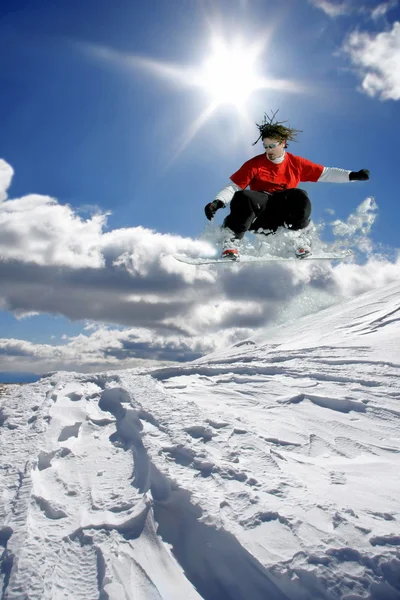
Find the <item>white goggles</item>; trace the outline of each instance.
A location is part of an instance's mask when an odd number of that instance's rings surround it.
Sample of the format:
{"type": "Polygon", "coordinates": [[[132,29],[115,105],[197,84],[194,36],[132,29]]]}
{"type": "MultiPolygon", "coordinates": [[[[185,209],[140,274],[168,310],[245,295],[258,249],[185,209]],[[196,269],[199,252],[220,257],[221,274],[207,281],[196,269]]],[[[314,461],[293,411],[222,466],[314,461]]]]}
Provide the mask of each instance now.
{"type": "Polygon", "coordinates": [[[265,150],[269,149],[273,149],[280,145],[282,143],[280,142],[274,142],[276,143],[266,144],[268,145],[263,144],[265,150]]]}

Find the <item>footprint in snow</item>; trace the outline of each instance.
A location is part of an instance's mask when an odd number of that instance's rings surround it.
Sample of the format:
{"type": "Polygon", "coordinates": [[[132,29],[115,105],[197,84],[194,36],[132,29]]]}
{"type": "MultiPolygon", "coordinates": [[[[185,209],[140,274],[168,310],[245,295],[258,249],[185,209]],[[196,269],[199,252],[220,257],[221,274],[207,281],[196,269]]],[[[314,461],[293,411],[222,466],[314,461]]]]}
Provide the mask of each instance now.
{"type": "Polygon", "coordinates": [[[52,461],[55,457],[59,458],[63,458],[68,455],[71,454],[71,450],[64,447],[60,449],[50,452],[40,451],[38,456],[37,463],[38,470],[41,471],[46,469],[52,466],[52,461]]]}
{"type": "Polygon", "coordinates": [[[345,485],[347,482],[347,478],[345,473],[343,472],[335,471],[331,471],[329,474],[331,484],[336,485],[345,485]]]}
{"type": "Polygon", "coordinates": [[[217,421],[210,419],[206,419],[206,421],[212,428],[217,429],[228,427],[229,423],[221,421],[217,421]]]}
{"type": "Polygon", "coordinates": [[[212,440],[212,439],[216,434],[213,433],[211,429],[200,425],[196,426],[191,426],[184,429],[185,433],[186,432],[192,437],[196,439],[202,439],[206,442],[212,440]]]}
{"type": "Polygon", "coordinates": [[[42,497],[38,496],[32,496],[40,510],[44,513],[47,518],[53,520],[58,520],[64,518],[68,516],[66,512],[59,506],[55,503],[47,500],[42,497]]]}
{"type": "Polygon", "coordinates": [[[66,393],[66,397],[70,399],[70,400],[74,402],[79,401],[82,399],[83,395],[81,392],[71,392],[67,394],[66,393]]]}
{"type": "Polygon", "coordinates": [[[247,474],[242,471],[239,471],[229,467],[226,468],[222,467],[215,467],[213,471],[220,475],[222,479],[231,480],[235,480],[241,482],[245,482],[248,478],[247,474]]]}
{"type": "Polygon", "coordinates": [[[81,422],[77,422],[73,425],[65,426],[62,430],[59,436],[58,441],[61,442],[65,441],[72,437],[78,437],[79,431],[82,424],[81,422]]]}
{"type": "Polygon", "coordinates": [[[239,435],[243,435],[248,433],[248,431],[246,429],[238,427],[236,427],[233,429],[233,433],[239,435]]]}

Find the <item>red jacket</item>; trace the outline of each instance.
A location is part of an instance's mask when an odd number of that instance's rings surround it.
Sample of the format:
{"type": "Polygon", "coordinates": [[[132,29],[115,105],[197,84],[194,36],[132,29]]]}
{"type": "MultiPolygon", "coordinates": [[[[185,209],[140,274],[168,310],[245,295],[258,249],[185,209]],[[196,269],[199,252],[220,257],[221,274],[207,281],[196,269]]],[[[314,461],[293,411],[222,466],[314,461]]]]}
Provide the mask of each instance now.
{"type": "Polygon", "coordinates": [[[244,163],[240,169],[231,176],[230,180],[244,190],[248,185],[252,191],[265,191],[270,193],[290,188],[296,188],[299,182],[316,182],[320,177],[324,169],[323,165],[315,164],[308,160],[290,153],[286,151],[285,158],[282,163],[276,164],[269,160],[265,153],[256,156],[244,163]]]}

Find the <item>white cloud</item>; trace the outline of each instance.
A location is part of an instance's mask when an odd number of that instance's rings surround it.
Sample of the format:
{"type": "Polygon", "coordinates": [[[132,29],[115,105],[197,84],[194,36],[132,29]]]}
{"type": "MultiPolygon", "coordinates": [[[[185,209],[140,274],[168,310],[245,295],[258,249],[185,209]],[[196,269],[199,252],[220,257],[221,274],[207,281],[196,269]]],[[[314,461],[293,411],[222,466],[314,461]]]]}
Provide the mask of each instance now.
{"type": "Polygon", "coordinates": [[[339,16],[347,15],[351,13],[353,9],[349,1],[348,0],[344,0],[336,2],[329,0],[310,0],[311,4],[320,9],[326,14],[330,17],[335,18],[339,16]]]}
{"type": "Polygon", "coordinates": [[[398,1],[396,0],[392,0],[390,1],[381,3],[374,8],[371,13],[371,17],[373,20],[377,20],[381,19],[386,16],[387,13],[398,5],[398,1]]]}
{"type": "Polygon", "coordinates": [[[400,100],[400,22],[395,22],[390,30],[376,34],[354,31],[347,39],[344,44],[344,51],[349,54],[352,62],[360,69],[360,73],[363,78],[362,88],[370,97],[378,96],[383,100],[400,100]]]}
{"type": "Polygon", "coordinates": [[[372,245],[369,236],[377,215],[378,206],[373,198],[367,198],[359,205],[354,213],[350,215],[346,222],[339,220],[332,222],[333,232],[336,237],[344,237],[352,241],[353,246],[356,246],[364,252],[372,252],[372,245]]]}
{"type": "MultiPolygon", "coordinates": [[[[0,339],[1,369],[45,371],[66,368],[82,370],[132,366],[139,360],[178,361],[191,359],[237,342],[268,324],[291,318],[290,307],[294,297],[300,305],[305,289],[308,296],[301,313],[339,301],[346,293],[335,268],[328,263],[265,263],[259,266],[233,265],[228,268],[203,267],[197,268],[180,263],[173,258],[174,253],[209,254],[214,250],[209,242],[154,232],[140,226],[105,232],[106,216],[99,214],[85,220],[69,206],[60,205],[54,198],[35,195],[7,200],[6,192],[13,170],[4,162],[0,164],[0,194],[4,199],[0,206],[0,307],[18,316],[39,314],[62,315],[69,319],[87,321],[82,334],[73,338],[62,336],[60,344],[36,344],[22,340],[0,339]]],[[[375,214],[372,200],[368,198],[346,222],[335,222],[336,233],[342,246],[350,241],[364,251],[368,249],[368,234],[375,214]]],[[[399,265],[383,261],[380,275],[388,280],[399,275],[399,265]]],[[[294,233],[282,232],[269,241],[273,248],[281,247],[294,233]]],[[[354,271],[361,274],[364,268],[354,265],[354,271]]],[[[321,243],[315,229],[314,244],[321,243]]],[[[369,279],[360,274],[363,283],[369,279]]]]}
{"type": "Polygon", "coordinates": [[[3,202],[0,206],[0,254],[9,260],[25,261],[28,256],[32,263],[44,266],[49,264],[74,268],[90,267],[97,268],[103,266],[103,257],[98,244],[99,237],[105,222],[105,215],[96,215],[85,221],[73,213],[70,207],[60,205],[53,199],[49,197],[36,195],[29,195],[19,199],[3,202]]]}
{"type": "Polygon", "coordinates": [[[92,371],[105,369],[140,368],[152,367],[174,361],[187,361],[209,353],[218,348],[232,344],[246,336],[251,335],[252,330],[242,330],[240,338],[233,329],[224,331],[218,335],[218,344],[215,336],[206,336],[197,331],[197,335],[189,336],[174,334],[163,335],[147,329],[139,328],[114,329],[101,325],[89,335],[80,335],[66,339],[66,343],[61,345],[51,344],[36,344],[29,341],[14,339],[0,339],[0,353],[2,370],[11,371],[30,371],[41,373],[49,371],[70,369],[78,371],[92,371]]]}
{"type": "Polygon", "coordinates": [[[354,263],[347,264],[343,263],[337,267],[333,275],[336,285],[341,289],[343,294],[348,297],[356,296],[374,289],[379,289],[387,285],[392,282],[398,281],[400,274],[400,255],[396,262],[390,263],[383,259],[378,257],[371,257],[369,261],[361,266],[354,263]]]}
{"type": "Polygon", "coordinates": [[[4,201],[7,197],[7,191],[11,183],[13,175],[13,170],[11,166],[6,162],[0,158],[0,202],[4,201]]]}

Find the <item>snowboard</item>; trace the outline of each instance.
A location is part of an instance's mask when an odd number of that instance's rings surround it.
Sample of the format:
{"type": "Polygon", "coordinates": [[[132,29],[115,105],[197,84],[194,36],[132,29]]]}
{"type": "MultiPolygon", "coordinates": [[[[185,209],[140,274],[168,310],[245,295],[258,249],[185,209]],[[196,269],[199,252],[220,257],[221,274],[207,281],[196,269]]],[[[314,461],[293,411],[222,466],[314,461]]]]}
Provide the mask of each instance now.
{"type": "Polygon", "coordinates": [[[304,262],[320,260],[341,260],[349,257],[353,255],[353,251],[347,250],[346,251],[328,252],[318,252],[314,254],[310,254],[303,258],[299,258],[294,255],[290,257],[270,256],[259,256],[241,255],[239,260],[234,260],[218,258],[192,257],[181,255],[174,255],[175,260],[191,265],[223,264],[227,265],[249,263],[256,263],[271,262],[275,261],[279,262],[290,261],[304,262]]]}

